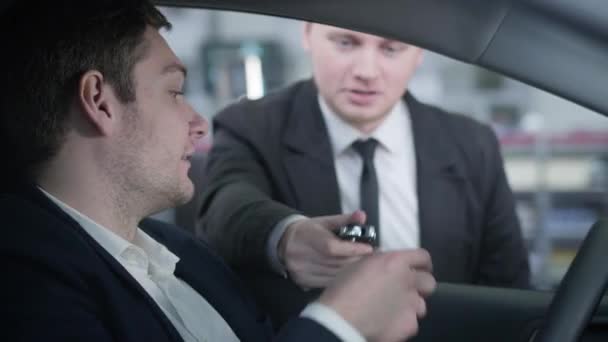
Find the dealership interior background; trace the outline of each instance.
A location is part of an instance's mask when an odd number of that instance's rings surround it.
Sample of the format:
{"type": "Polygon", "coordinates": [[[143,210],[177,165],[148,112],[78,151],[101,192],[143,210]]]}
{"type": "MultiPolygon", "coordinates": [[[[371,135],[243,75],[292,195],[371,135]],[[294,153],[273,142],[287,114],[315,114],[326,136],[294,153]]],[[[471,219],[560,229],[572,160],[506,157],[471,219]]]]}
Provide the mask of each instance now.
{"type": "MultiPolygon", "coordinates": [[[[469,115],[493,127],[501,143],[506,172],[517,201],[517,210],[530,255],[534,286],[539,289],[553,289],[559,282],[587,231],[596,219],[608,216],[608,118],[545,92],[480,68],[427,52],[423,64],[414,77],[410,89],[419,99],[450,111],[469,115]]],[[[209,120],[217,110],[241,96],[256,98],[293,81],[311,76],[308,56],[301,47],[302,23],[294,20],[249,14],[174,8],[162,8],[173,24],[173,30],[164,34],[171,46],[189,69],[185,95],[196,109],[209,120]]],[[[193,229],[196,199],[192,202],[175,210],[159,213],[157,217],[193,229]]],[[[198,147],[198,153],[202,158],[213,142],[209,135],[198,147]]],[[[193,167],[192,172],[201,172],[193,167]]]]}

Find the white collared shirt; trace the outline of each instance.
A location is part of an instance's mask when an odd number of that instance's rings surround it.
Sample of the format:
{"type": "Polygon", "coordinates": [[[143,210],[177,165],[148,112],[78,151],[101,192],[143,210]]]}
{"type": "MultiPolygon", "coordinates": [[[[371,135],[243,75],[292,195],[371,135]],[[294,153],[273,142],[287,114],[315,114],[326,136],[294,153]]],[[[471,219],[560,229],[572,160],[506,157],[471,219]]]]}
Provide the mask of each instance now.
{"type": "MultiPolygon", "coordinates": [[[[375,138],[380,143],[373,158],[379,184],[379,201],[380,249],[385,251],[399,249],[416,248],[420,246],[419,210],[418,202],[415,149],[410,115],[405,104],[401,100],[395,105],[382,123],[371,135],[367,136],[343,120],[332,111],[319,94],[318,101],[327,128],[333,156],[341,204],[342,213],[351,213],[360,208],[360,180],[362,172],[362,157],[350,146],[358,139],[375,138]]],[[[273,229],[266,244],[266,253],[271,267],[278,273],[286,277],[286,272],[278,257],[278,245],[283,234],[290,224],[307,217],[300,215],[290,215],[277,223],[273,229]]]]}
{"type": "Polygon", "coordinates": [[[379,215],[380,247],[382,251],[420,247],[419,229],[415,150],[410,115],[404,102],[400,101],[394,106],[381,124],[369,135],[365,135],[334,113],[322,97],[318,96],[319,105],[327,127],[333,155],[342,209],[342,213],[350,213],[360,208],[360,180],[362,172],[362,157],[351,147],[352,143],[359,139],[375,138],[379,143],[374,156],[374,160],[379,186],[379,215]]]}
{"type": "Polygon", "coordinates": [[[199,294],[186,283],[174,275],[175,268],[180,259],[165,247],[138,228],[133,243],[126,240],[95,222],[86,216],[45,191],[41,189],[51,200],[81,225],[83,229],[123,266],[154,300],[186,342],[219,341],[240,341],[230,327],[216,310],[199,294]]]}
{"type": "MultiPolygon", "coordinates": [[[[203,297],[185,282],[174,275],[175,268],[180,259],[163,245],[159,243],[138,227],[133,243],[126,240],[109,230],[60,200],[43,189],[39,188],[44,194],[81,225],[84,230],[123,266],[154,300],[186,342],[220,341],[225,342],[240,341],[224,319],[203,297]]],[[[318,302],[308,304],[299,316],[313,320],[326,328],[344,341],[365,342],[365,338],[351,325],[332,309],[318,302]]]]}

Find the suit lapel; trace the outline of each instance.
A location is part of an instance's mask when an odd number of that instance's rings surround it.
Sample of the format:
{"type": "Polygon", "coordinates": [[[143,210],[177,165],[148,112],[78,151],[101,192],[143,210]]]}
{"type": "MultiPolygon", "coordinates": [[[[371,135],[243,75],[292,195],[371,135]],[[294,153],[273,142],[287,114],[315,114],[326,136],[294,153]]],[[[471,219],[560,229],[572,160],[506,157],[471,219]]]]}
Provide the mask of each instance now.
{"type": "Polygon", "coordinates": [[[208,302],[222,317],[241,341],[247,341],[270,340],[271,334],[270,324],[265,314],[257,309],[256,305],[245,295],[247,291],[240,286],[240,281],[224,263],[217,257],[209,252],[208,248],[199,245],[193,241],[175,243],[171,241],[160,240],[174,253],[179,256],[180,260],[176,266],[175,275],[188,284],[208,302]]]}
{"type": "MultiPolygon", "coordinates": [[[[187,283],[213,306],[216,311],[223,317],[241,341],[254,340],[269,340],[271,336],[269,335],[270,329],[264,330],[265,324],[267,324],[266,317],[262,312],[255,312],[246,309],[255,310],[255,305],[244,296],[245,290],[238,287],[239,281],[223,262],[217,257],[208,252],[203,246],[195,244],[194,240],[184,241],[179,241],[169,238],[161,230],[178,228],[165,225],[154,229],[142,225],[142,229],[180,258],[176,268],[175,275],[187,283]]],[[[141,286],[118,261],[81,228],[79,224],[52,202],[41,192],[36,187],[31,187],[27,196],[44,209],[53,213],[57,218],[62,220],[88,243],[107,264],[111,271],[123,282],[125,287],[131,287],[148,303],[150,310],[166,329],[173,341],[183,341],[182,337],[156,303],[141,286]]]]}
{"type": "Polygon", "coordinates": [[[49,211],[56,217],[66,223],[68,229],[73,228],[76,233],[86,241],[106,263],[112,272],[127,286],[132,288],[145,299],[154,315],[166,329],[168,333],[174,341],[183,341],[182,337],[156,303],[143,288],[116,259],[111,255],[94,239],[70,216],[55,204],[34,185],[31,185],[26,192],[26,196],[45,210],[49,211]]]}
{"type": "MultiPolygon", "coordinates": [[[[417,189],[419,209],[420,245],[433,255],[435,273],[438,278],[451,279],[453,274],[462,274],[462,269],[468,266],[473,234],[468,231],[473,228],[468,221],[467,206],[467,173],[459,158],[460,153],[450,137],[444,136],[453,130],[444,128],[436,109],[420,103],[407,92],[404,99],[410,111],[417,166],[417,189]]],[[[288,203],[311,216],[334,214],[341,212],[341,206],[331,147],[326,127],[317,101],[317,91],[312,81],[307,81],[298,89],[288,116],[283,142],[285,153],[283,161],[287,176],[296,198],[296,203],[288,203]]]]}
{"type": "Polygon", "coordinates": [[[341,212],[340,200],[331,147],[326,127],[317,101],[317,91],[312,81],[306,81],[296,91],[296,95],[289,113],[283,138],[284,152],[283,161],[287,176],[296,198],[294,206],[301,210],[304,214],[312,216],[337,214],[341,212]]]}
{"type": "Polygon", "coordinates": [[[444,135],[449,131],[443,128],[434,108],[419,103],[409,93],[404,97],[411,116],[417,167],[417,189],[419,210],[420,243],[423,248],[428,250],[433,257],[435,274],[440,278],[445,274],[450,274],[450,262],[455,263],[454,258],[462,258],[461,250],[455,251],[454,248],[460,248],[467,245],[466,240],[470,237],[461,228],[467,227],[466,198],[465,186],[467,181],[465,174],[455,159],[458,154],[457,147],[444,135]]]}

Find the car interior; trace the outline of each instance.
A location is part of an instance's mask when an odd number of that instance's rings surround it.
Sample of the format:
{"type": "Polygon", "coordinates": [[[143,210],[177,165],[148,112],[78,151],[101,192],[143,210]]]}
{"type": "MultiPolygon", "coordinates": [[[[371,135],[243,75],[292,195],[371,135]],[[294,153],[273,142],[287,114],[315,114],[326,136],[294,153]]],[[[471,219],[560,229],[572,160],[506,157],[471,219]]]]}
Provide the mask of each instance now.
{"type": "MultiPolygon", "coordinates": [[[[224,10],[260,14],[318,22],[401,40],[466,63],[483,67],[544,90],[608,117],[608,97],[604,86],[608,68],[608,7],[601,0],[449,0],[374,0],[312,0],[302,1],[266,0],[156,0],[158,6],[224,10]]],[[[608,340],[608,298],[603,297],[608,280],[608,220],[599,220],[591,228],[577,255],[556,291],[524,290],[441,283],[428,302],[428,314],[420,323],[420,331],[413,341],[494,341],[591,342],[608,340]]],[[[192,172],[200,172],[205,161],[203,157],[193,163],[192,172]]],[[[198,204],[196,199],[181,211],[189,213],[196,211],[198,204]]],[[[178,212],[177,222],[188,223],[188,215],[178,212]]],[[[10,188],[10,172],[2,183],[2,189],[10,188]]]]}

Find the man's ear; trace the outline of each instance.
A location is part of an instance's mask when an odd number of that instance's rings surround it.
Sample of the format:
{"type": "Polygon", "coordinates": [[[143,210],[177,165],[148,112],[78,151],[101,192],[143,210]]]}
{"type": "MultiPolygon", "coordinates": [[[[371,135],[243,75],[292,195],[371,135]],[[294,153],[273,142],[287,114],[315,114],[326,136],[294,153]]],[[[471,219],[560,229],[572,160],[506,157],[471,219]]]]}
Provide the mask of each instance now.
{"type": "Polygon", "coordinates": [[[81,78],[79,84],[78,103],[82,110],[83,119],[88,121],[91,126],[103,135],[110,135],[117,119],[115,111],[118,100],[111,87],[105,83],[103,75],[99,71],[91,70],[85,73],[81,78]]]}
{"type": "Polygon", "coordinates": [[[310,41],[309,43],[310,35],[313,23],[309,22],[305,22],[303,25],[302,36],[302,45],[303,49],[307,51],[310,50],[310,41]]]}

